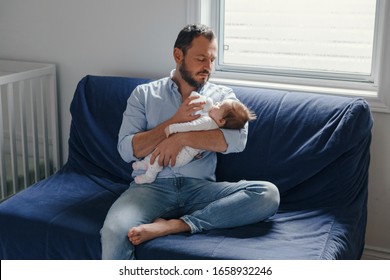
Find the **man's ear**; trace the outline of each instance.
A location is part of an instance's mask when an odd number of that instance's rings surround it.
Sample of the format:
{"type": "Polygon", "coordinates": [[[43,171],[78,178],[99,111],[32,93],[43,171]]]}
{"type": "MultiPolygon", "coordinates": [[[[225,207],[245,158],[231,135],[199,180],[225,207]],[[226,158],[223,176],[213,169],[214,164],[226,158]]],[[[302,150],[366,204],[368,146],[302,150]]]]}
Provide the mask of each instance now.
{"type": "Polygon", "coordinates": [[[177,48],[174,48],[173,53],[174,59],[176,63],[181,63],[182,60],[184,55],[181,49],[177,48]]]}

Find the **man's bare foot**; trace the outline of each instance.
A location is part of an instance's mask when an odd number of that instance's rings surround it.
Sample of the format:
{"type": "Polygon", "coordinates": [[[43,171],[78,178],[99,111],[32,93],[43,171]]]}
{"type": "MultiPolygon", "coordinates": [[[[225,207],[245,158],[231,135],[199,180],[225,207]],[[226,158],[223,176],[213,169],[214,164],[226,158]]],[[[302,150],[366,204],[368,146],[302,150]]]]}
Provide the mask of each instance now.
{"type": "Polygon", "coordinates": [[[165,236],[171,234],[190,231],[190,227],[182,220],[178,219],[167,220],[159,218],[152,223],[148,224],[143,224],[136,227],[131,228],[128,232],[128,237],[130,241],[134,245],[138,245],[144,242],[158,237],[165,236]]]}

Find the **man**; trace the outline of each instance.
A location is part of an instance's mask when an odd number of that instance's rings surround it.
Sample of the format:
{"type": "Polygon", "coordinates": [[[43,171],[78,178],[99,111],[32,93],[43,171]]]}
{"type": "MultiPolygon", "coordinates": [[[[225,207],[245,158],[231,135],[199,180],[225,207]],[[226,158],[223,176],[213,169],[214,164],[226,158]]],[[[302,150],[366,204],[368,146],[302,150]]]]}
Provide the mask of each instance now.
{"type": "MultiPolygon", "coordinates": [[[[143,85],[138,86],[131,95],[128,101],[118,139],[118,150],[124,160],[128,162],[145,157],[152,152],[151,163],[158,157],[158,163],[164,167],[154,182],[149,184],[138,184],[132,182],[128,190],[124,192],[112,206],[107,216],[101,232],[102,252],[102,259],[135,259],[134,246],[154,238],[182,232],[196,233],[205,230],[234,227],[259,222],[274,214],[277,210],[279,203],[279,191],[272,183],[260,181],[215,182],[216,152],[225,153],[240,152],[245,148],[248,124],[241,130],[223,129],[176,133],[167,138],[164,131],[167,126],[174,123],[188,122],[200,117],[194,113],[202,109],[203,103],[190,102],[198,97],[189,97],[193,90],[219,103],[226,98],[237,99],[230,88],[215,85],[208,82],[217,51],[217,45],[215,36],[211,29],[203,25],[189,25],[182,29],[175,43],[173,54],[176,66],[169,77],[143,85]],[[175,167],[176,156],[184,146],[206,151],[184,166],[175,167]]],[[[139,174],[134,170],[133,177],[139,174]]]]}

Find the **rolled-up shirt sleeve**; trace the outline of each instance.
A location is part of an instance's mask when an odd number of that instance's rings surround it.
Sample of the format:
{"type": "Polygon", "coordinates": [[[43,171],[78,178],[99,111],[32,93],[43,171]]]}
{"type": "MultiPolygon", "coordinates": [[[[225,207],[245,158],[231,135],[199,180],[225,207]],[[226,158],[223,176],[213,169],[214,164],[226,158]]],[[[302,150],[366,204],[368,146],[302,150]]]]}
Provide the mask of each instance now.
{"type": "Polygon", "coordinates": [[[134,155],[132,140],[135,134],[141,131],[145,131],[146,129],[145,107],[144,104],[145,101],[143,97],[144,95],[140,94],[141,87],[137,87],[130,96],[127,101],[127,105],[126,109],[123,114],[123,118],[118,137],[118,144],[117,148],[120,155],[125,162],[130,162],[138,159],[134,155]]]}
{"type": "Polygon", "coordinates": [[[245,124],[244,128],[238,130],[234,129],[223,129],[222,127],[221,131],[223,132],[225,140],[227,144],[227,149],[223,154],[235,153],[242,152],[245,148],[247,140],[248,128],[248,123],[245,124]]]}

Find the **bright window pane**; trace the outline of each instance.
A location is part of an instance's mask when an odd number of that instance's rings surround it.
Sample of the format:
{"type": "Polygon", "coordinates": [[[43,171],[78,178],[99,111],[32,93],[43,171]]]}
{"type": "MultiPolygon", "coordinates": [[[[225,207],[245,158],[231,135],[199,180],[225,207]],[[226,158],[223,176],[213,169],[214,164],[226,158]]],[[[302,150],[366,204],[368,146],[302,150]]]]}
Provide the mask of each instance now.
{"type": "Polygon", "coordinates": [[[224,0],[222,7],[222,45],[220,57],[220,67],[248,69],[255,67],[262,70],[290,71],[294,70],[309,72],[336,73],[368,76],[372,74],[373,47],[374,37],[376,0],[296,0],[292,1],[280,0],[224,0]]]}

